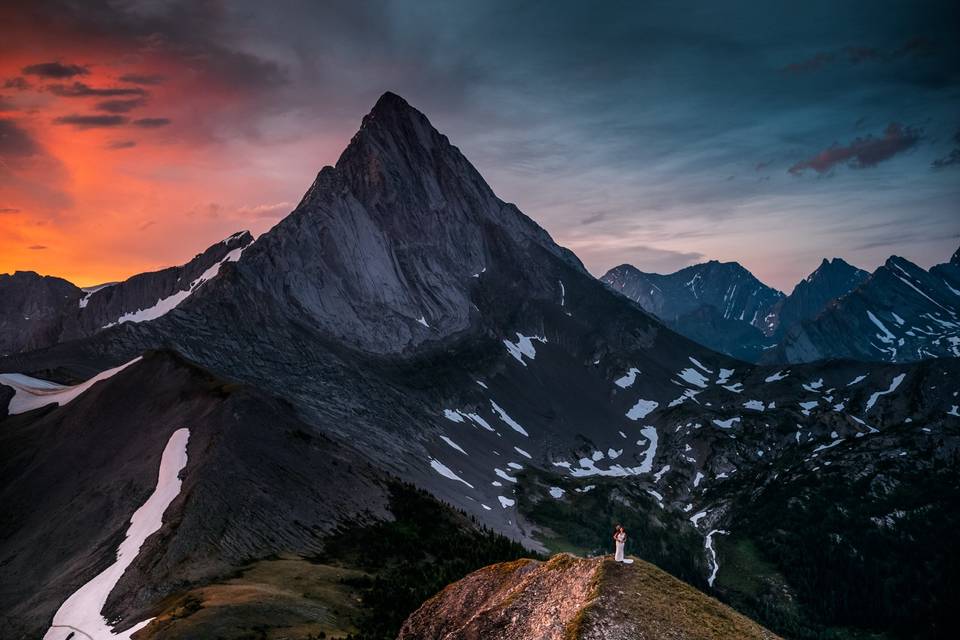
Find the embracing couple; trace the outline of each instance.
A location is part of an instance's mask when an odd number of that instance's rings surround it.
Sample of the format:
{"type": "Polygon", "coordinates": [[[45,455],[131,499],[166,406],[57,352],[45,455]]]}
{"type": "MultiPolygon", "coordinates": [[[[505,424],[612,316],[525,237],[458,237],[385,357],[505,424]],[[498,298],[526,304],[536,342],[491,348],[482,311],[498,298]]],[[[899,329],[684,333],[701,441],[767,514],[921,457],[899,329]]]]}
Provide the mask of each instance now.
{"type": "Polygon", "coordinates": [[[624,550],[627,535],[624,527],[618,524],[615,528],[613,538],[615,545],[615,561],[630,564],[634,561],[631,559],[625,559],[624,550]]]}

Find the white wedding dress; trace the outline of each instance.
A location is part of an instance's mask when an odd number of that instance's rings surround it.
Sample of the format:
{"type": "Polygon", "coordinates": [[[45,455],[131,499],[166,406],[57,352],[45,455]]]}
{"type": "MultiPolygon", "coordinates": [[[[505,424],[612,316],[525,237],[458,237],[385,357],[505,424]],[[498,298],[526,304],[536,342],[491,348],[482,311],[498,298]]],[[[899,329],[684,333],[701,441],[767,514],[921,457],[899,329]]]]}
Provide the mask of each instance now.
{"type": "Polygon", "coordinates": [[[625,544],[626,536],[625,532],[618,532],[614,537],[616,549],[615,554],[615,561],[620,562],[624,562],[624,548],[625,544]]]}

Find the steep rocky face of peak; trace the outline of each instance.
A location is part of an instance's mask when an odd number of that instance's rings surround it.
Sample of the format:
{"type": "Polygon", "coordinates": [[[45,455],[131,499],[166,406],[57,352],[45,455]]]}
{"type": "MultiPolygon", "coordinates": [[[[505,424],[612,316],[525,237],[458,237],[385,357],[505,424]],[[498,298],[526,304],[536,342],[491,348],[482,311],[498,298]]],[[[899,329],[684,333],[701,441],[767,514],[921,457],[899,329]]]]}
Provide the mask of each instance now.
{"type": "Polygon", "coordinates": [[[389,354],[412,349],[426,342],[439,341],[469,329],[476,310],[470,295],[483,273],[512,270],[518,274],[517,294],[534,300],[558,296],[557,271],[569,269],[586,274],[581,264],[570,252],[556,245],[546,232],[512,205],[501,201],[454,145],[432,127],[425,116],[394,94],[383,95],[335,165],[322,170],[293,213],[260,239],[237,267],[243,287],[268,293],[275,304],[331,337],[370,353],[389,354]]]}
{"type": "Polygon", "coordinates": [[[737,262],[725,263],[711,261],[689,267],[668,275],[645,273],[629,265],[622,265],[611,270],[601,278],[604,283],[636,302],[645,310],[655,315],[676,331],[711,348],[738,358],[754,361],[759,358],[764,347],[771,343],[765,335],[772,333],[775,322],[775,307],[783,300],[783,294],[762,283],[737,262]]]}
{"type": "Polygon", "coordinates": [[[18,271],[13,274],[0,274],[0,356],[43,347],[56,341],[62,330],[65,315],[71,309],[76,307],[77,302],[85,293],[67,280],[50,276],[41,276],[31,271],[18,271]]]}
{"type": "Polygon", "coordinates": [[[849,264],[840,258],[829,260],[825,259],[817,269],[795,287],[791,294],[784,299],[776,309],[776,325],[775,336],[779,338],[802,321],[814,318],[828,306],[832,301],[845,295],[867,280],[870,274],[849,264]]]}
{"type": "Polygon", "coordinates": [[[822,313],[789,329],[779,345],[764,356],[764,362],[807,362],[828,358],[847,358],[896,362],[916,361],[928,358],[960,356],[960,269],[950,263],[939,265],[928,272],[904,258],[892,256],[857,288],[829,304],[822,313]]]}
{"type": "Polygon", "coordinates": [[[773,639],[778,637],[744,616],[646,562],[636,560],[631,564],[617,564],[609,557],[581,558],[561,553],[547,562],[523,560],[486,567],[451,585],[428,601],[409,617],[399,634],[399,640],[478,638],[493,640],[633,640],[637,638],[668,638],[713,639],[740,638],[773,639]]]}

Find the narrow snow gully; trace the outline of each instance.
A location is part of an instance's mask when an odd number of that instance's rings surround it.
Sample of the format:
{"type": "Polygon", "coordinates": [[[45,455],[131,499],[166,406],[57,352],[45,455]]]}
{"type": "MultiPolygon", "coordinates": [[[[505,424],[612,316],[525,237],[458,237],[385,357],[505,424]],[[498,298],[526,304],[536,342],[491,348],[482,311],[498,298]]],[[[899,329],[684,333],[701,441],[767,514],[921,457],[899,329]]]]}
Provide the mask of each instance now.
{"type": "Polygon", "coordinates": [[[42,640],[61,640],[84,637],[94,640],[130,640],[132,635],[149,624],[152,618],[140,622],[122,632],[115,632],[101,613],[111,592],[127,568],[133,563],[146,539],[161,527],[163,514],[175,498],[179,495],[182,483],[179,477],[187,462],[187,445],[190,433],[186,427],[175,431],[170,437],[162,455],[156,488],[146,502],[138,508],[131,518],[124,540],[119,546],[114,563],[77,590],[60,607],[42,640]]]}

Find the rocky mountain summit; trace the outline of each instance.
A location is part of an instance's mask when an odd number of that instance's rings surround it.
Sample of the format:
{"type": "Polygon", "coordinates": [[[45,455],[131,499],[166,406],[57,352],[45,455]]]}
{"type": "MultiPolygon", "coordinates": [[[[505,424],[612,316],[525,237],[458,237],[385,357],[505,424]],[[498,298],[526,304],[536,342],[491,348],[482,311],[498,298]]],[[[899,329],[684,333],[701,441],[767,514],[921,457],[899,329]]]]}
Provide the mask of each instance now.
{"type": "Polygon", "coordinates": [[[626,296],[679,332],[713,349],[747,360],[756,360],[759,356],[765,336],[772,334],[776,325],[776,309],[785,297],[782,293],[763,284],[738,263],[711,261],[682,269],[674,273],[666,275],[642,272],[630,265],[621,265],[610,270],[600,279],[610,287],[626,296]]]}
{"type": "Polygon", "coordinates": [[[84,295],[83,291],[64,279],[50,276],[42,276],[31,271],[18,271],[13,274],[0,274],[0,355],[43,347],[57,342],[62,330],[63,318],[77,308],[78,302],[84,295]]]}
{"type": "Polygon", "coordinates": [[[803,321],[812,319],[819,315],[830,303],[855,289],[869,278],[870,274],[849,264],[840,258],[834,258],[829,260],[825,258],[817,269],[794,287],[793,291],[778,304],[774,312],[776,323],[773,335],[779,338],[803,321]]]}
{"type": "Polygon", "coordinates": [[[473,638],[489,640],[622,640],[683,638],[693,640],[718,640],[730,638],[773,639],[777,636],[744,616],[650,564],[638,559],[631,564],[616,563],[610,557],[580,558],[567,554],[560,554],[545,562],[526,559],[486,567],[449,586],[421,606],[404,624],[397,640],[449,640],[473,638]]]}

